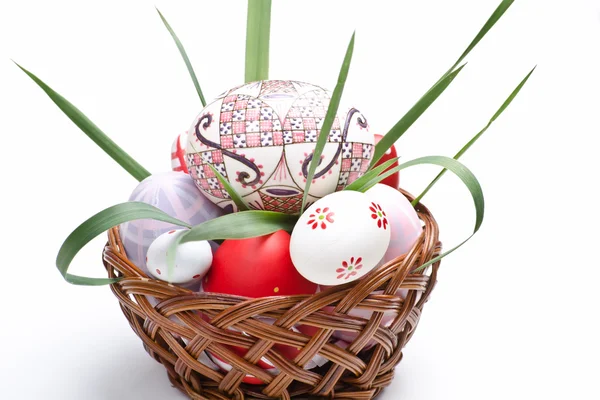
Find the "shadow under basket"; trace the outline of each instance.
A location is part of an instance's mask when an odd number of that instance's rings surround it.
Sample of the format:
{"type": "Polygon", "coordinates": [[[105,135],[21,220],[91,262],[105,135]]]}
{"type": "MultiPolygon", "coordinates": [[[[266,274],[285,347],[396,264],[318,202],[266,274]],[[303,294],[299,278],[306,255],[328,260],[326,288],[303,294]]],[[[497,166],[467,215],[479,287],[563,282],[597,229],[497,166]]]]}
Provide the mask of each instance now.
{"type": "MultiPolygon", "coordinates": [[[[103,252],[103,260],[109,276],[123,278],[111,288],[132,328],[142,341],[147,352],[165,367],[172,384],[192,399],[214,400],[283,399],[340,399],[365,400],[375,398],[393,379],[395,366],[402,360],[402,350],[413,334],[424,306],[435,284],[439,261],[419,272],[411,272],[440,254],[441,244],[438,240],[438,226],[427,208],[420,204],[415,208],[424,224],[423,233],[408,253],[374,270],[360,280],[331,288],[313,295],[268,297],[255,299],[212,293],[198,293],[163,282],[151,279],[127,258],[117,228],[109,230],[109,241],[103,252]],[[340,348],[332,338],[334,331],[342,331],[356,338],[348,345],[340,348]],[[216,369],[214,364],[205,362],[207,353],[230,365],[230,370],[216,369]],[[309,370],[302,368],[316,356],[327,363],[309,370]],[[299,350],[294,359],[284,356],[279,350],[282,346],[299,350]],[[262,381],[263,386],[241,382],[248,374],[262,381]],[[299,325],[312,328],[310,335],[301,333],[296,329],[299,325]],[[263,369],[265,360],[277,369],[277,374],[263,369]],[[359,309],[362,317],[348,314],[359,309]],[[388,324],[380,323],[388,315],[388,324]],[[231,349],[248,349],[240,353],[231,349]]],[[[403,192],[411,201],[412,196],[403,192]]]]}

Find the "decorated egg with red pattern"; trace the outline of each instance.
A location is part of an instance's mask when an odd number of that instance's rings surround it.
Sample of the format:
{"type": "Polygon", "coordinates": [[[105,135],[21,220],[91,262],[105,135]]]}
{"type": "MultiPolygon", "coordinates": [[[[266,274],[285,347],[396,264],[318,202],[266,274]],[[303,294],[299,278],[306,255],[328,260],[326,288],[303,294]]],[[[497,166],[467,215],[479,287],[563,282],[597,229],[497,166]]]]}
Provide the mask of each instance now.
{"type": "Polygon", "coordinates": [[[261,297],[283,295],[314,294],[318,286],[304,278],[296,269],[290,258],[290,235],[285,231],[281,230],[272,234],[253,238],[235,240],[231,239],[225,240],[215,252],[211,268],[203,281],[203,289],[207,292],[222,293],[256,298],[261,297]]]}
{"type": "Polygon", "coordinates": [[[353,281],[362,277],[374,268],[382,258],[388,248],[391,232],[385,209],[366,194],[354,191],[342,191],[328,195],[317,201],[301,215],[292,232],[290,247],[291,259],[300,274],[309,280],[321,285],[335,285],[353,281]]]}
{"type": "Polygon", "coordinates": [[[185,159],[188,133],[186,132],[176,137],[174,141],[171,148],[171,166],[173,171],[189,173],[185,159]]]}
{"type": "MultiPolygon", "coordinates": [[[[331,94],[321,87],[303,82],[279,80],[270,80],[248,83],[225,92],[204,108],[194,121],[189,130],[186,159],[189,172],[199,189],[212,201],[222,207],[235,206],[210,166],[226,178],[249,208],[299,215],[308,171],[318,136],[323,125],[331,94]]],[[[340,190],[364,174],[368,168],[373,154],[374,136],[369,132],[366,118],[355,108],[346,109],[341,107],[334,120],[308,195],[308,202],[311,203],[329,194],[340,190]]]]}

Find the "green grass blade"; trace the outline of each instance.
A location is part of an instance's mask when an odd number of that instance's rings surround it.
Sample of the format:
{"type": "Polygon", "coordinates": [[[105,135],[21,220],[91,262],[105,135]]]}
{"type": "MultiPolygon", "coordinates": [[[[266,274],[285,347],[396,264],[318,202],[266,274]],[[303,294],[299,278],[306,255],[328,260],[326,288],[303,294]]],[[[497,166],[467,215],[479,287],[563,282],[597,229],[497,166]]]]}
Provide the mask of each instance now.
{"type": "Polygon", "coordinates": [[[213,165],[207,164],[213,171],[218,179],[224,187],[230,197],[236,205],[239,211],[244,211],[248,209],[241,197],[235,190],[227,179],[222,176],[219,171],[216,170],[213,165]]]}
{"type": "Polygon", "coordinates": [[[366,184],[383,172],[388,168],[398,161],[399,157],[392,159],[387,161],[376,167],[369,170],[361,177],[344,188],[344,190],[352,190],[357,191],[366,184]]]}
{"type": "Polygon", "coordinates": [[[448,157],[440,156],[426,156],[402,164],[387,171],[372,181],[369,185],[365,185],[360,191],[364,192],[369,189],[377,183],[396,172],[411,166],[426,164],[431,164],[441,166],[451,171],[457,175],[469,190],[474,202],[476,213],[475,224],[473,232],[468,238],[448,251],[420,266],[413,271],[416,272],[421,270],[450,254],[463,245],[480,229],[484,216],[484,196],[479,182],[470,170],[458,161],[448,157]]]}
{"type": "Polygon", "coordinates": [[[204,96],[193,68],[183,45],[161,12],[156,8],[159,15],[166,28],[169,32],[173,39],[184,61],[191,78],[193,82],[201,102],[202,106],[205,107],[206,103],[204,96]]]}
{"type": "Polygon", "coordinates": [[[78,109],[63,97],[52,89],[36,76],[18,64],[15,63],[22,71],[26,73],[75,124],[92,140],[103,150],[135,178],[140,182],[151,174],[115,143],[78,109]]]}
{"type": "Polygon", "coordinates": [[[304,211],[309,191],[315,172],[320,161],[321,156],[337,113],[352,59],[355,39],[355,33],[353,33],[347,48],[343,63],[341,67],[336,86],[332,94],[331,98],[325,118],[315,146],[313,157],[310,163],[306,180],[302,202],[301,213],[304,211]]]}
{"type": "MultiPolygon", "coordinates": [[[[418,113],[411,118],[408,117],[411,112],[416,111],[415,107],[431,95],[431,93],[439,90],[441,85],[454,73],[460,70],[464,65],[457,70],[455,69],[477,45],[509,8],[515,0],[503,0],[494,11],[474,38],[449,70],[445,72],[442,76],[426,93],[417,103],[388,133],[377,145],[371,165],[374,165],[379,159],[404,133],[420,116],[427,108],[418,113]]],[[[432,99],[435,101],[441,92],[432,99]]],[[[446,89],[444,86],[442,92],[446,89]]],[[[451,80],[445,86],[451,82],[451,80]]]]}
{"type": "Polygon", "coordinates": [[[109,284],[118,281],[118,279],[96,278],[91,278],[74,275],[68,273],[68,269],[72,261],[78,252],[88,243],[97,236],[113,227],[132,220],[143,219],[152,219],[172,223],[180,226],[189,227],[189,225],[170,216],[159,209],[145,203],[137,202],[126,202],[108,208],[96,214],[84,222],[69,235],[61,247],[57,256],[56,265],[61,274],[67,282],[78,285],[96,286],[109,284]]]}
{"type": "Polygon", "coordinates": [[[386,152],[410,127],[447,88],[464,67],[463,65],[441,79],[406,113],[376,145],[373,157],[371,163],[372,167],[386,152]]]}
{"type": "Polygon", "coordinates": [[[191,241],[208,240],[237,239],[249,238],[266,235],[279,230],[292,231],[298,217],[277,212],[256,210],[249,210],[225,215],[215,219],[210,220],[195,226],[186,234],[181,236],[183,243],[191,241]]]}
{"type": "MultiPolygon", "coordinates": [[[[453,158],[456,160],[460,158],[487,130],[498,117],[503,113],[520,91],[534,71],[535,66],[525,77],[513,91],[491,118],[483,129],[478,132],[467,144],[460,149],[453,158]]],[[[413,204],[417,204],[429,191],[445,173],[448,169],[443,169],[432,181],[414,201],[413,204]]]]}
{"type": "Polygon", "coordinates": [[[245,81],[250,82],[268,79],[269,63],[269,50],[270,32],[271,10],[271,0],[248,0],[247,32],[246,33],[246,52],[245,81]]]}
{"type": "Polygon", "coordinates": [[[446,75],[452,72],[466,57],[473,49],[483,38],[496,23],[504,14],[510,7],[514,2],[514,0],[503,0],[494,11],[483,26],[475,37],[449,70],[446,73],[446,75]]]}

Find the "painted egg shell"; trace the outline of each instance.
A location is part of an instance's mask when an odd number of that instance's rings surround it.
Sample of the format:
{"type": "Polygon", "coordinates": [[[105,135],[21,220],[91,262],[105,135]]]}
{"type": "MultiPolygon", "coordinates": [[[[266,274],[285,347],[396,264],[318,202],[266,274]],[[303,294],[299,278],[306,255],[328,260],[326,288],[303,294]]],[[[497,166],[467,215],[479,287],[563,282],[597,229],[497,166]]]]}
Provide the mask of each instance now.
{"type": "Polygon", "coordinates": [[[317,289],[317,285],[309,281],[299,274],[290,258],[290,235],[286,232],[281,230],[272,234],[258,237],[238,240],[229,239],[224,241],[214,255],[212,266],[203,282],[203,289],[207,292],[222,293],[250,297],[261,297],[281,295],[314,294],[317,289]]]}
{"type": "MultiPolygon", "coordinates": [[[[233,202],[210,168],[209,163],[227,179],[249,208],[283,212],[290,214],[299,214],[309,165],[318,135],[322,126],[330,99],[330,93],[315,85],[293,81],[272,80],[249,83],[225,92],[203,109],[189,129],[186,160],[190,173],[200,190],[210,199],[221,207],[232,206],[233,202]]],[[[339,191],[365,173],[372,157],[374,138],[369,132],[366,119],[357,109],[351,108],[346,112],[340,111],[334,121],[309,193],[308,201],[313,202],[333,192],[339,191]]]]}
{"type": "MultiPolygon", "coordinates": [[[[380,183],[391,187],[398,190],[399,185],[400,175],[399,171],[383,179],[380,183]]],[[[380,159],[374,166],[378,166],[390,160],[395,159],[398,157],[396,149],[393,144],[383,155],[380,159]]],[[[375,146],[383,137],[382,135],[374,134],[375,142],[375,146]]],[[[395,161],[386,171],[390,169],[399,165],[398,161],[395,161]]]]}
{"type": "Polygon", "coordinates": [[[167,257],[167,253],[177,238],[186,233],[188,229],[181,229],[166,232],[153,241],[148,250],[146,262],[149,273],[156,279],[176,284],[187,284],[193,282],[199,282],[208,271],[211,265],[213,257],[210,245],[207,241],[193,241],[179,244],[176,248],[175,261],[172,272],[168,270],[167,257]]]}
{"type": "Polygon", "coordinates": [[[354,191],[344,191],[331,194],[317,201],[305,211],[296,224],[291,237],[290,250],[292,261],[300,273],[308,280],[323,285],[334,285],[353,281],[365,275],[377,265],[387,250],[390,239],[390,230],[384,210],[366,194],[354,191]]]}
{"type": "MultiPolygon", "coordinates": [[[[224,214],[224,211],[199,193],[193,181],[190,176],[179,172],[170,171],[153,175],[142,181],[131,194],[129,201],[137,201],[146,203],[158,208],[171,216],[191,225],[196,225],[224,214]]],[[[120,227],[121,238],[128,257],[135,265],[147,272],[145,260],[149,246],[161,234],[180,227],[169,223],[148,219],[142,219],[123,223],[120,227]]],[[[217,247],[217,245],[211,242],[211,246],[217,247]]]]}
{"type": "Polygon", "coordinates": [[[399,191],[383,184],[377,184],[365,193],[372,201],[380,205],[386,210],[386,216],[391,228],[391,237],[388,249],[382,259],[382,263],[386,263],[408,252],[416,242],[423,230],[421,221],[413,207],[406,197],[399,191]]]}
{"type": "Polygon", "coordinates": [[[186,132],[177,137],[174,141],[171,148],[171,164],[172,170],[180,172],[189,173],[185,159],[188,133],[186,132]]]}

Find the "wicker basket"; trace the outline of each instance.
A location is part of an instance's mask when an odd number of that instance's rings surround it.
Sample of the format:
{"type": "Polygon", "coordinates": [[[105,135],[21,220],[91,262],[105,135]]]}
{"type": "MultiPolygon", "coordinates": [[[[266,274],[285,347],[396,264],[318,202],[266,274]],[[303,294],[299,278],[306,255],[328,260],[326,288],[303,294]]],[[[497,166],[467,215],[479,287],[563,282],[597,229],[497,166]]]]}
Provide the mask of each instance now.
{"type": "MultiPolygon", "coordinates": [[[[419,204],[416,209],[424,224],[423,234],[409,253],[373,271],[362,279],[312,295],[298,296],[283,296],[252,299],[234,296],[208,293],[197,293],[163,282],[150,279],[126,257],[117,227],[109,231],[109,240],[102,257],[109,276],[125,278],[111,287],[134,331],[141,339],[147,352],[165,366],[171,383],[192,399],[297,399],[316,398],[366,400],[374,398],[392,381],[395,366],[401,361],[403,348],[410,339],[419,320],[422,309],[435,284],[439,261],[424,271],[411,274],[412,270],[438,255],[441,251],[437,224],[427,208],[419,204]],[[228,372],[215,371],[197,360],[205,349],[234,367],[228,372]],[[346,350],[329,342],[333,331],[337,329],[360,333],[346,350]],[[272,346],[276,343],[293,346],[304,350],[294,360],[286,359],[272,346]],[[318,353],[330,361],[317,369],[306,370],[302,367],[318,353]],[[281,371],[277,376],[271,375],[256,365],[263,356],[281,371]],[[346,315],[359,304],[363,308],[374,311],[370,320],[346,315]],[[297,323],[321,328],[311,337],[291,330],[297,323]],[[384,313],[391,310],[398,312],[389,329],[379,325],[384,313]],[[263,381],[266,385],[250,385],[241,382],[247,373],[263,381]],[[243,358],[222,345],[231,345],[249,349],[243,358]],[[406,299],[395,295],[398,288],[408,289],[406,299]],[[272,325],[256,317],[264,317],[277,320],[272,325]],[[336,311],[329,313],[321,310],[327,306],[334,306],[336,311]],[[154,297],[159,303],[154,307],[146,296],[154,297]],[[372,339],[377,343],[369,349],[363,350],[372,339]],[[200,313],[210,317],[210,322],[200,317],[200,313]],[[382,289],[384,294],[373,294],[382,289]],[[171,320],[174,315],[178,322],[171,320]]],[[[403,192],[410,200],[410,194],[403,192]]]]}

